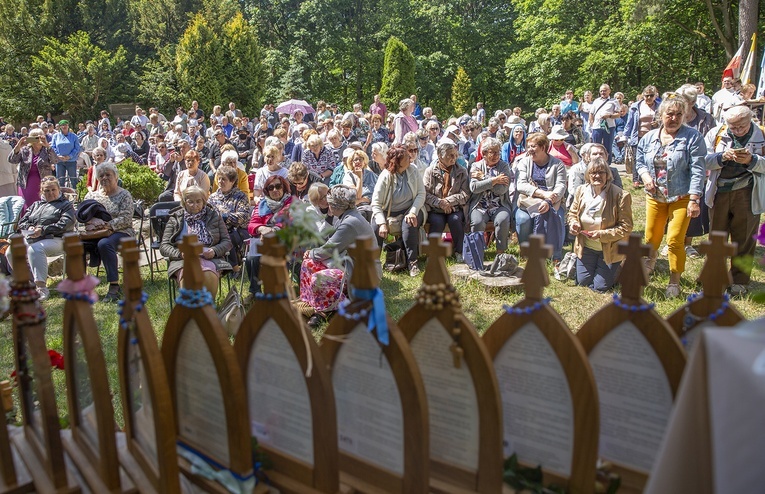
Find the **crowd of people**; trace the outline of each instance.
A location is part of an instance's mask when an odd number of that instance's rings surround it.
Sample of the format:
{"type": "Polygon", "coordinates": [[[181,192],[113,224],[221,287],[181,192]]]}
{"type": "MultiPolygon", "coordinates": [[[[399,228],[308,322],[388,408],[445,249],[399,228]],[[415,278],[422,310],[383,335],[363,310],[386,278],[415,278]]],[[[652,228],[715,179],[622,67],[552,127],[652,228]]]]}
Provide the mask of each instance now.
{"type": "MultiPolygon", "coordinates": [[[[178,107],[170,120],[155,108],[136,108],[132,118],[113,121],[105,110],[97,120],[79,123],[76,133],[65,118],[56,124],[41,116],[17,133],[13,125],[0,122],[0,141],[12,147],[6,161],[15,168],[17,192],[24,200],[25,212],[18,225],[30,242],[29,256],[41,296],[47,297],[45,264],[40,259],[60,252],[62,234],[82,222],[92,263],[103,263],[110,287],[105,300],[120,298],[115,248],[121,238],[132,235],[133,199],[119,184],[116,163],[129,158],[154,170],[168,185],[157,201],[175,202],[159,249],[169,260],[169,273],[183,284],[182,259],[177,243],[187,233],[196,234],[204,247],[201,260],[207,289],[215,293],[221,274],[243,275],[245,242],[283,227],[294,202],[305,202],[316,214],[323,245],[301,246],[300,299],[312,325],[320,324],[343,298],[350,268],[345,252],[356,237],[373,234],[385,251],[400,255],[392,269],[420,275],[419,246],[423,232],[450,234],[456,262],[461,262],[466,237],[479,233],[496,242],[497,255],[506,252],[511,241],[523,242],[532,234],[541,234],[553,246],[552,263],[560,263],[567,243],[573,243],[577,283],[598,291],[612,290],[623,259],[616,246],[633,230],[632,201],[614,164],[625,163],[627,184],[646,192],[646,241],[655,249],[645,264],[652,271],[664,240],[670,269],[667,297],[678,297],[686,258],[698,256],[692,242],[712,229],[726,231],[738,246],[731,266],[733,295],[747,292],[756,230],[765,204],[765,134],[747,104],[746,87],[737,89],[733,78],[725,78],[722,89],[709,98],[702,83],[688,84],[662,95],[650,84],[632,101],[603,83],[596,98],[587,90],[579,102],[571,90],[550,108],[538,108],[527,123],[520,107],[487,113],[481,102],[468,114],[440,121],[431,108],[422,108],[414,95],[400,101],[396,112],[388,109],[377,94],[367,110],[358,103],[346,114],[326,102],[281,114],[269,103],[251,120],[230,102],[227,111],[216,105],[208,116],[194,100],[189,109],[178,107]],[[75,213],[61,190],[74,189],[81,178],[87,181],[89,192],[75,213]]],[[[252,290],[258,290],[258,264],[251,259],[252,290]]]]}

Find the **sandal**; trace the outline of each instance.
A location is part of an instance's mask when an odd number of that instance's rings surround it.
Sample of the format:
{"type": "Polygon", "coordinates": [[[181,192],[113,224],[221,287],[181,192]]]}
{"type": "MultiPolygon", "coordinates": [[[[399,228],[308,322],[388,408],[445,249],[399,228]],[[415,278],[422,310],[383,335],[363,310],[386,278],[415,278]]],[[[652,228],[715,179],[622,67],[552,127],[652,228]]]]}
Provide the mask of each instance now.
{"type": "Polygon", "coordinates": [[[315,312],[309,319],[307,323],[308,327],[313,330],[313,329],[317,329],[323,324],[327,321],[327,317],[324,313],[320,312],[315,312]]]}
{"type": "Polygon", "coordinates": [[[680,288],[678,284],[669,283],[667,286],[665,294],[667,298],[675,298],[679,296],[680,294],[680,288]]]}

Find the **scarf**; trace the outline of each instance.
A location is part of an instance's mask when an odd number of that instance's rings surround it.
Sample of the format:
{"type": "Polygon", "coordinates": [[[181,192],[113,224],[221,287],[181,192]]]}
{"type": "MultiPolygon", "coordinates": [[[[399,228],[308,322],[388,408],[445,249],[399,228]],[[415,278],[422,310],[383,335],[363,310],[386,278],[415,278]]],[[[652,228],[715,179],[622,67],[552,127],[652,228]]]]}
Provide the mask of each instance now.
{"type": "Polygon", "coordinates": [[[450,175],[451,167],[447,169],[441,166],[439,161],[439,168],[442,174],[442,198],[445,199],[449,194],[451,186],[451,179],[450,175]]]}
{"type": "Polygon", "coordinates": [[[289,194],[285,193],[282,198],[282,199],[277,201],[272,199],[266,195],[264,198],[267,206],[270,211],[275,214],[279,212],[284,206],[284,204],[289,197],[289,194]]]}
{"type": "Polygon", "coordinates": [[[212,237],[205,222],[206,211],[204,208],[199,213],[193,214],[184,211],[184,220],[187,226],[187,233],[197,235],[198,239],[203,245],[208,247],[212,245],[212,237]]]}

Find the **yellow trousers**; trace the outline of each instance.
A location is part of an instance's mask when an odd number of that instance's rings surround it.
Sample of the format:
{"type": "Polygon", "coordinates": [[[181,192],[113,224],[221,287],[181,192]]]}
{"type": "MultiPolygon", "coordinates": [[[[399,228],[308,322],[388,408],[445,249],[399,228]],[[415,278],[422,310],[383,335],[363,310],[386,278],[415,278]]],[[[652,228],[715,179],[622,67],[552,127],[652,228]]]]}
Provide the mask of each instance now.
{"type": "Polygon", "coordinates": [[[659,202],[646,195],[646,243],[650,244],[656,252],[660,247],[666,224],[666,230],[670,271],[674,273],[684,273],[686,257],[684,242],[686,232],[690,222],[690,218],[687,213],[687,208],[689,201],[689,195],[671,203],[659,202]]]}

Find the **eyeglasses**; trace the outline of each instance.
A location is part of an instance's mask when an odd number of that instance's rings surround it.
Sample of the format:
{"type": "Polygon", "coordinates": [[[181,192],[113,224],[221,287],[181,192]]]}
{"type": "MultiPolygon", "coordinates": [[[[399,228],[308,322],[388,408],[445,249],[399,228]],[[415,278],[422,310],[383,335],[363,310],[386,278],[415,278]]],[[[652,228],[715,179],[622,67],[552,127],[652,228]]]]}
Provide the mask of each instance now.
{"type": "Polygon", "coordinates": [[[486,150],[481,152],[484,155],[498,155],[500,151],[496,150],[486,150]]]}
{"type": "Polygon", "coordinates": [[[273,191],[278,190],[282,190],[282,184],[278,183],[274,184],[273,184],[267,187],[266,190],[270,192],[273,191]]]}
{"type": "Polygon", "coordinates": [[[729,129],[734,130],[746,130],[750,127],[751,121],[747,119],[747,120],[744,121],[739,123],[728,122],[727,125],[729,129]]]}
{"type": "Polygon", "coordinates": [[[415,147],[413,148],[408,148],[407,151],[411,153],[412,152],[417,152],[418,150],[419,149],[415,147]]]}
{"type": "Polygon", "coordinates": [[[419,140],[423,141],[427,141],[428,139],[428,137],[420,137],[419,140]]]}
{"type": "Polygon", "coordinates": [[[651,94],[644,94],[643,96],[646,98],[652,98],[656,96],[654,93],[649,93],[651,94]]]}
{"type": "Polygon", "coordinates": [[[594,172],[590,172],[590,176],[594,176],[592,177],[599,176],[604,176],[607,174],[603,171],[592,171],[594,172]]]}

